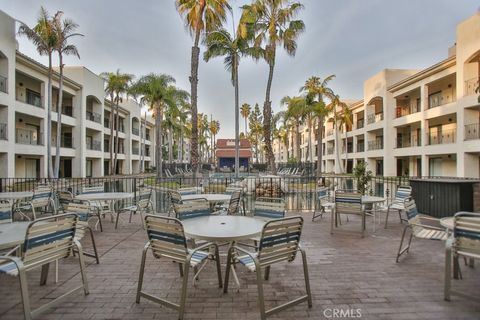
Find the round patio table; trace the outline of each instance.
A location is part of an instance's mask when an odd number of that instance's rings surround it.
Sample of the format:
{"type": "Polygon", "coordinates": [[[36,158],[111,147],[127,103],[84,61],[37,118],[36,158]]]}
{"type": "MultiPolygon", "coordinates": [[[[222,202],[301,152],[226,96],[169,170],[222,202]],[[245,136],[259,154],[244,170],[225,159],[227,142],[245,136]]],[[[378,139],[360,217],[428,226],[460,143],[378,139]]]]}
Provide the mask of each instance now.
{"type": "Polygon", "coordinates": [[[28,198],[32,198],[33,196],[33,192],[31,191],[24,191],[20,192],[1,192],[0,195],[0,200],[7,200],[11,202],[19,199],[28,198]]]}
{"type": "Polygon", "coordinates": [[[188,195],[182,195],[182,200],[186,200],[205,199],[211,203],[215,203],[226,202],[230,200],[231,196],[232,195],[224,194],[192,194],[188,195]]]}
{"type": "Polygon", "coordinates": [[[379,203],[383,203],[386,199],[382,197],[374,196],[363,195],[362,198],[362,204],[371,204],[372,206],[371,214],[373,217],[373,232],[375,232],[376,228],[376,220],[377,206],[379,203]]]}
{"type": "Polygon", "coordinates": [[[76,196],[75,195],[75,199],[83,201],[115,201],[128,199],[134,197],[134,193],[122,192],[105,192],[101,193],[90,193],[80,194],[76,196]]]}

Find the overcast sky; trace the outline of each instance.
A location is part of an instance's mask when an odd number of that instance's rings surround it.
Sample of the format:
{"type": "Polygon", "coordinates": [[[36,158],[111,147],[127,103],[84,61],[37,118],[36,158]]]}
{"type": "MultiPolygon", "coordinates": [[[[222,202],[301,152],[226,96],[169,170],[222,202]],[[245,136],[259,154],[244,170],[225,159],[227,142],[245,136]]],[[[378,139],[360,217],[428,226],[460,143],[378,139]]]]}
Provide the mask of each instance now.
{"type": "MultiPolygon", "coordinates": [[[[330,84],[342,98],[361,99],[363,91],[363,81],[384,68],[425,68],[445,58],[449,47],[455,43],[455,26],[478,10],[479,2],[474,0],[300,0],[306,8],[298,16],[306,23],[306,31],[298,40],[298,50],[294,58],[288,56],[280,50],[277,59],[272,91],[273,110],[281,110],[279,103],[282,96],[297,94],[299,88],[309,76],[316,75],[322,78],[335,73],[336,79],[330,84]]],[[[65,58],[67,65],[84,65],[96,73],[119,70],[139,76],[152,72],[169,74],[177,78],[177,85],[189,91],[190,59],[192,40],[175,8],[175,0],[44,0],[0,0],[0,9],[33,27],[41,4],[52,13],[61,10],[80,25],[79,31],[86,36],[74,40],[81,54],[81,60],[70,57],[65,58]]],[[[233,88],[230,81],[230,75],[224,70],[222,58],[207,63],[201,60],[199,71],[199,112],[210,114],[221,122],[220,137],[233,137],[234,119],[233,88]]],[[[256,63],[246,57],[240,64],[240,102],[263,105],[268,69],[264,62],[256,63]]],[[[39,56],[32,45],[24,38],[19,38],[20,51],[44,63],[46,59],[39,56]]],[[[238,7],[251,1],[233,0],[234,13],[237,23],[240,13],[238,7]]]]}

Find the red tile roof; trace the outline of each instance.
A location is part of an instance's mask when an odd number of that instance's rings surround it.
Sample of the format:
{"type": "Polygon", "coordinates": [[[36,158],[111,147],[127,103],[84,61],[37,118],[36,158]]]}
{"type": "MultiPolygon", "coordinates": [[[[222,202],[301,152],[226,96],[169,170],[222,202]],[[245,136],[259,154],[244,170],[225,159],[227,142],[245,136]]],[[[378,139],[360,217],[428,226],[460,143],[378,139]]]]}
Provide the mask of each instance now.
{"type": "MultiPolygon", "coordinates": [[[[217,149],[234,149],[235,147],[235,140],[233,139],[219,139],[216,141],[216,145],[217,149]]],[[[251,147],[250,141],[247,139],[240,139],[240,148],[243,149],[250,149],[251,147]]]]}
{"type": "MultiPolygon", "coordinates": [[[[235,150],[233,149],[225,149],[221,150],[216,150],[216,157],[219,158],[234,158],[235,156],[235,150]]],[[[252,157],[252,153],[251,150],[249,150],[241,149],[239,153],[240,158],[248,158],[252,157]]]]}

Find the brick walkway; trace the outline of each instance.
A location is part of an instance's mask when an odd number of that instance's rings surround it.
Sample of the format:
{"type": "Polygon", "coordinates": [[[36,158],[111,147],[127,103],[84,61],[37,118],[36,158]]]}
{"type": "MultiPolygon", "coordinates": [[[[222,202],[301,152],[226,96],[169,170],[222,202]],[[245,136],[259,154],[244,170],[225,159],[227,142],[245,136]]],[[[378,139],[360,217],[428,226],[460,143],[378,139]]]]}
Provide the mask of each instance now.
{"type": "MultiPolygon", "coordinates": [[[[444,246],[442,242],[414,240],[411,252],[397,264],[395,258],[401,232],[401,225],[394,218],[390,228],[386,230],[379,226],[375,234],[371,234],[371,221],[367,221],[369,235],[365,238],[329,233],[329,217],[310,223],[310,214],[304,214],[306,221],[302,243],[307,252],[314,304],[311,310],[304,303],[271,317],[282,319],[325,319],[332,316],[333,309],[356,310],[352,315],[362,319],[480,319],[480,303],[468,302],[464,298],[453,297],[451,302],[444,302],[443,297],[444,246]]],[[[140,304],[135,304],[135,296],[141,251],[146,241],[145,231],[140,228],[139,218],[131,224],[124,224],[115,231],[112,224],[106,222],[104,233],[96,232],[96,238],[101,256],[98,266],[89,257],[87,271],[91,295],[84,296],[80,293],[68,298],[64,304],[45,313],[40,319],[176,319],[176,312],[143,299],[140,304]]],[[[203,273],[197,287],[189,286],[186,319],[259,319],[255,276],[239,266],[240,292],[232,284],[230,293],[224,294],[217,286],[213,264],[209,264],[203,273]]],[[[267,309],[303,293],[304,288],[300,259],[292,263],[272,267],[270,280],[264,285],[267,309]]],[[[34,307],[59,295],[80,282],[77,259],[69,258],[60,263],[60,282],[54,285],[51,274],[48,284],[42,288],[38,284],[40,271],[29,271],[31,301],[34,307]]],[[[167,260],[154,260],[149,254],[146,271],[145,289],[160,296],[175,299],[179,297],[180,284],[177,265],[167,260]]],[[[0,319],[23,319],[18,279],[3,275],[0,278],[0,319]]],[[[462,260],[462,269],[464,280],[452,283],[480,296],[480,270],[465,267],[462,260]]],[[[355,221],[350,221],[347,225],[358,226],[355,221]]],[[[84,245],[88,250],[89,245],[86,241],[84,245]]]]}

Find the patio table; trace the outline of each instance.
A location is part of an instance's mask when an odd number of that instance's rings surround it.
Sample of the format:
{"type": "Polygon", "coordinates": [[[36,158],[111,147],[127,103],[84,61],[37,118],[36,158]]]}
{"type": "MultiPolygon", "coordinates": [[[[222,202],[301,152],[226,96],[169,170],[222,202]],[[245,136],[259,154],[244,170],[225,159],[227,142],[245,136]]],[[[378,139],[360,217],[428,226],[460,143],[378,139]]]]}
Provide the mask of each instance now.
{"type": "MultiPolygon", "coordinates": [[[[204,240],[216,243],[221,243],[228,242],[230,247],[240,240],[248,240],[261,235],[265,221],[264,219],[258,219],[253,217],[237,216],[209,216],[189,219],[182,221],[184,229],[185,235],[190,238],[197,240],[204,240]]],[[[231,271],[238,288],[240,288],[240,284],[233,265],[231,265],[231,271]]]]}
{"type": "Polygon", "coordinates": [[[386,199],[382,197],[365,195],[363,196],[362,197],[362,204],[371,204],[372,206],[371,214],[373,217],[373,232],[375,232],[376,228],[376,220],[377,206],[379,203],[383,203],[386,199]]]}
{"type": "Polygon", "coordinates": [[[217,194],[211,193],[209,194],[198,194],[182,195],[182,200],[188,200],[203,199],[207,200],[210,204],[211,210],[213,210],[217,204],[222,203],[224,203],[230,201],[231,195],[225,194],[217,194]]]}
{"type": "Polygon", "coordinates": [[[115,211],[115,202],[117,201],[129,199],[134,197],[134,193],[124,192],[101,192],[97,193],[87,193],[76,195],[75,198],[76,200],[97,202],[95,201],[109,201],[110,207],[111,221],[114,222],[113,215],[115,211]]]}
{"type": "Polygon", "coordinates": [[[26,198],[30,198],[33,197],[33,192],[31,191],[24,191],[20,192],[1,192],[0,195],[0,200],[6,200],[10,201],[15,200],[26,198]]]}

